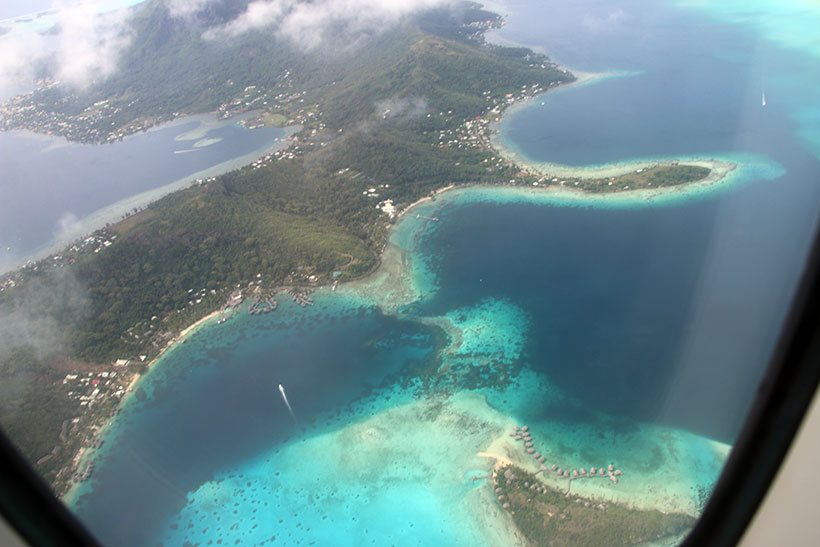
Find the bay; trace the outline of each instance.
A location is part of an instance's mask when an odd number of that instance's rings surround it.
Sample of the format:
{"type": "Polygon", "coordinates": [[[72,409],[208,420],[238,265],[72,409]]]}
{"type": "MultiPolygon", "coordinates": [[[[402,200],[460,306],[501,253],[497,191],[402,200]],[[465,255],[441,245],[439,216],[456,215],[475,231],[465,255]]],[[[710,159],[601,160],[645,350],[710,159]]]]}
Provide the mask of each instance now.
{"type": "Polygon", "coordinates": [[[414,210],[396,225],[380,273],[362,282],[316,293],[316,308],[306,311],[288,304],[261,320],[246,315],[224,325],[208,325],[165,356],[141,383],[147,400],[131,400],[115,423],[94,475],[71,506],[104,541],[121,545],[209,543],[510,545],[513,532],[477,477],[493,463],[481,454],[501,444],[514,424],[528,424],[541,454],[566,468],[612,462],[626,471],[618,485],[572,485],[577,495],[619,500],[635,506],[698,514],[730,451],[769,359],[799,278],[818,214],[818,122],[803,113],[816,111],[816,58],[759,34],[754,17],[739,22],[716,16],[703,7],[642,1],[542,3],[512,0],[504,8],[509,23],[494,39],[541,47],[569,66],[618,74],[588,85],[552,92],[509,114],[500,127],[503,143],[533,163],[589,166],[649,158],[708,157],[739,165],[724,186],[647,196],[591,197],[512,188],[476,188],[450,191],[414,210]],[[304,430],[292,422],[275,390],[282,382],[304,430]],[[770,104],[760,105],[761,86],[770,104]]]}
{"type": "Polygon", "coordinates": [[[121,218],[136,207],[142,207],[168,193],[192,183],[194,179],[214,176],[250,163],[272,150],[283,147],[292,128],[262,128],[250,130],[239,124],[242,117],[221,121],[209,114],[181,118],[111,144],[95,145],[69,143],[65,139],[20,131],[0,132],[0,193],[0,271],[8,270],[31,258],[41,257],[92,231],[121,218]]]}

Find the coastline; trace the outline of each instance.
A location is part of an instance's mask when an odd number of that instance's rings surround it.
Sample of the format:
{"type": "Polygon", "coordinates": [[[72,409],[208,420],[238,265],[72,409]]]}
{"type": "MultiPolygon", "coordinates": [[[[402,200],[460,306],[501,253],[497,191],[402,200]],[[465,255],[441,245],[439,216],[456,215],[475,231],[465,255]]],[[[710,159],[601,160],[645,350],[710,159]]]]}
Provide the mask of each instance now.
{"type": "MultiPolygon", "coordinates": [[[[107,439],[119,413],[130,402],[140,385],[150,374],[163,357],[170,351],[186,340],[204,326],[217,320],[220,314],[220,310],[215,310],[185,328],[167,343],[152,360],[146,363],[143,371],[135,373],[128,385],[114,412],[106,418],[104,423],[100,428],[95,437],[99,439],[107,439]]],[[[76,464],[72,465],[73,469],[79,468],[95,459],[101,447],[85,446],[80,449],[76,458],[76,464]]],[[[73,481],[68,489],[58,497],[69,507],[75,503],[82,487],[88,481],[73,481]]]]}
{"type": "Polygon", "coordinates": [[[641,169],[679,164],[709,168],[710,172],[704,179],[673,186],[604,192],[591,192],[564,185],[525,186],[521,185],[511,186],[503,184],[448,184],[409,204],[397,214],[391,227],[376,269],[363,276],[343,283],[339,286],[372,301],[386,312],[396,313],[400,307],[419,299],[423,295],[415,285],[409,270],[408,249],[395,242],[394,237],[411,211],[430,203],[443,194],[455,191],[483,190],[554,199],[580,204],[614,204],[625,201],[632,205],[636,203],[671,199],[720,186],[740,170],[738,163],[711,158],[662,158],[634,159],[615,163],[582,167],[534,162],[505,144],[498,129],[504,118],[547,94],[593,84],[610,78],[631,76],[636,72],[624,71],[594,72],[574,70],[562,65],[556,65],[560,69],[570,71],[577,79],[504,106],[495,120],[489,123],[488,148],[529,175],[589,179],[599,179],[619,176],[641,169]],[[382,295],[374,298],[374,294],[382,295]]]}
{"type": "MultiPolygon", "coordinates": [[[[675,186],[660,187],[655,190],[682,188],[707,181],[715,182],[723,178],[738,167],[737,163],[713,158],[697,157],[638,158],[602,164],[585,166],[576,166],[547,162],[540,162],[528,158],[505,142],[497,126],[492,129],[490,140],[494,150],[507,160],[518,166],[524,171],[532,175],[582,179],[602,179],[622,176],[640,169],[644,170],[655,167],[663,167],[677,165],[706,167],[712,172],[705,178],[675,186]]],[[[610,195],[628,193],[629,192],[605,192],[596,195],[610,195]]],[[[591,194],[587,192],[580,193],[591,194]]]]}
{"type": "MultiPolygon", "coordinates": [[[[644,473],[627,465],[622,468],[624,474],[614,486],[607,480],[596,481],[576,480],[571,481],[553,474],[541,472],[539,463],[529,456],[506,435],[494,440],[476,456],[490,460],[495,470],[508,465],[513,465],[538,476],[540,483],[559,491],[571,491],[574,496],[585,499],[618,503],[635,510],[656,510],[666,513],[684,513],[697,518],[700,510],[694,504],[686,478],[681,475],[683,468],[678,466],[678,462],[652,473],[644,473]]],[[[668,445],[660,444],[656,445],[666,454],[683,453],[696,439],[698,449],[710,450],[713,463],[727,460],[731,446],[672,429],[653,426],[647,429],[648,437],[667,438],[668,445]]],[[[538,441],[538,448],[545,454],[552,454],[554,449],[549,442],[538,441]]]]}
{"type": "MultiPolygon", "coordinates": [[[[292,137],[301,130],[301,125],[282,127],[284,133],[273,146],[264,146],[236,158],[219,163],[168,183],[156,188],[135,194],[98,209],[86,215],[61,233],[59,239],[52,241],[0,268],[0,275],[8,273],[61,252],[75,241],[103,228],[109,223],[121,221],[122,217],[134,209],[144,208],[168,195],[191,186],[196,180],[219,176],[244,167],[266,155],[289,147],[293,142],[292,137]]],[[[161,126],[152,127],[148,132],[190,122],[192,117],[179,118],[161,126]]],[[[25,130],[28,134],[48,140],[51,136],[35,133],[25,130]]],[[[58,146],[74,146],[78,144],[66,141],[58,146]]],[[[207,115],[194,115],[201,118],[207,115]]]]}
{"type": "Polygon", "coordinates": [[[436,197],[457,187],[454,183],[450,185],[434,190],[427,196],[421,198],[410,204],[401,210],[401,211],[396,217],[397,222],[415,207],[428,202],[434,201],[436,197]]]}
{"type": "MultiPolygon", "coordinates": [[[[675,186],[661,187],[650,191],[651,196],[657,195],[665,190],[686,188],[692,185],[718,182],[738,167],[736,163],[714,158],[674,156],[659,158],[635,158],[595,165],[578,166],[549,162],[542,162],[530,158],[505,140],[501,131],[501,126],[506,118],[523,109],[530,107],[533,102],[555,93],[597,83],[611,78],[628,77],[638,73],[629,71],[588,72],[558,65],[561,69],[570,71],[576,78],[574,81],[546,90],[541,93],[516,101],[503,109],[496,119],[492,120],[489,126],[488,140],[491,150],[526,173],[533,176],[585,179],[602,179],[622,176],[640,170],[677,165],[704,167],[710,169],[710,173],[706,178],[675,186]]],[[[604,192],[593,194],[597,196],[632,194],[637,196],[641,189],[632,191],[604,192]]],[[[566,189],[577,194],[594,195],[588,192],[566,189]]]]}
{"type": "MultiPolygon", "coordinates": [[[[443,194],[465,194],[479,190],[502,194],[509,193],[519,196],[566,196],[577,201],[610,201],[615,197],[637,197],[650,200],[652,196],[684,193],[695,185],[704,184],[712,186],[723,181],[737,166],[732,163],[711,159],[698,159],[687,163],[709,167],[713,171],[703,180],[672,187],[596,194],[576,189],[552,186],[537,188],[527,186],[477,185],[457,186],[453,184],[440,188],[406,206],[399,213],[389,230],[388,241],[381,253],[380,263],[372,272],[361,278],[340,284],[340,291],[358,294],[387,313],[397,313],[400,306],[416,300],[421,296],[410,267],[409,249],[404,249],[392,239],[410,217],[408,213],[434,201],[443,194]],[[463,192],[450,192],[456,188],[463,192]]],[[[122,409],[138,388],[167,352],[219,316],[217,309],[185,328],[165,345],[155,358],[148,363],[145,371],[135,376],[117,408],[122,409]]],[[[583,168],[564,167],[577,176],[583,171],[589,177],[614,176],[650,164],[637,160],[633,163],[583,168]]],[[[531,463],[525,458],[514,457],[510,461],[509,442],[501,438],[476,455],[483,458],[495,458],[497,462],[512,461],[530,471],[531,463]]],[[[499,145],[494,138],[492,142],[493,149],[517,165],[532,169],[534,164],[499,145]]],[[[593,82],[605,76],[586,73],[582,78],[559,87],[563,89],[593,82]]],[[[86,481],[74,483],[62,499],[69,504],[73,503],[79,490],[86,481]]],[[[80,462],[92,461],[98,449],[84,446],[80,462]]],[[[107,436],[117,416],[116,412],[109,417],[100,432],[99,437],[107,436]]],[[[509,114],[510,109],[527,103],[531,99],[514,104],[503,110],[499,119],[509,114]]]]}

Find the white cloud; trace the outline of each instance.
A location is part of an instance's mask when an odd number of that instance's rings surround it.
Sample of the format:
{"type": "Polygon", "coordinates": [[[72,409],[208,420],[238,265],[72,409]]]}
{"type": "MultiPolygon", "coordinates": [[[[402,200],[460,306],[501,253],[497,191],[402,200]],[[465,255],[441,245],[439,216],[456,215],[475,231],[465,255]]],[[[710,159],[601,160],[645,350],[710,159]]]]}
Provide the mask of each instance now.
{"type": "Polygon", "coordinates": [[[29,26],[14,28],[0,38],[0,90],[30,81],[34,78],[37,67],[46,62],[52,65],[55,78],[77,88],[84,88],[95,80],[107,77],[115,71],[121,55],[130,44],[132,35],[128,20],[131,12],[126,9],[105,12],[103,0],[97,0],[69,5],[59,0],[55,0],[51,6],[55,13],[51,21],[57,30],[55,34],[42,33],[46,29],[29,26]]]}
{"type": "Polygon", "coordinates": [[[428,109],[428,104],[425,98],[418,97],[399,98],[395,97],[387,100],[380,101],[376,103],[376,117],[383,119],[391,119],[395,118],[402,119],[409,119],[418,117],[426,113],[428,109]]]}
{"type": "Polygon", "coordinates": [[[16,37],[10,33],[0,37],[0,93],[5,93],[5,89],[13,89],[23,83],[27,83],[33,80],[36,62],[42,59],[45,44],[41,36],[27,33],[16,37]]]}
{"type": "Polygon", "coordinates": [[[165,0],[165,4],[172,16],[177,17],[187,17],[196,13],[205,6],[214,2],[216,0],[165,0]]]}
{"type": "Polygon", "coordinates": [[[581,23],[590,33],[597,33],[611,30],[616,28],[629,19],[628,14],[619,7],[604,14],[596,13],[586,12],[581,15],[581,23]]]}
{"type": "Polygon", "coordinates": [[[88,3],[73,8],[61,11],[57,50],[57,75],[59,79],[78,87],[85,87],[94,80],[107,78],[116,70],[119,59],[131,42],[132,33],[127,21],[131,14],[130,10],[119,10],[99,14],[99,7],[88,3]]]}
{"type": "Polygon", "coordinates": [[[206,33],[206,37],[215,38],[235,36],[248,31],[264,28],[272,28],[275,32],[298,46],[309,49],[319,46],[330,36],[331,32],[340,29],[345,35],[354,39],[362,34],[375,33],[385,30],[389,26],[414,13],[427,9],[451,4],[454,0],[316,0],[310,1],[288,0],[254,0],[242,14],[233,20],[206,33]]]}
{"type": "MultiPolygon", "coordinates": [[[[0,37],[0,98],[6,92],[32,82],[39,66],[49,65],[55,78],[80,90],[115,73],[121,56],[134,38],[128,19],[133,11],[126,9],[106,11],[106,0],[86,0],[78,4],[75,0],[52,0],[51,9],[54,13],[48,21],[60,30],[55,34],[43,34],[45,28],[25,27],[15,28],[0,37]]],[[[306,49],[314,49],[334,37],[334,47],[354,44],[360,36],[381,32],[406,17],[423,10],[451,4],[454,0],[253,0],[242,14],[227,23],[207,31],[204,37],[213,39],[230,38],[251,30],[269,28],[278,36],[306,49]]],[[[187,17],[218,0],[164,0],[171,14],[177,17],[187,17]]]]}
{"type": "Polygon", "coordinates": [[[77,237],[77,229],[80,223],[80,219],[72,212],[63,212],[55,225],[54,234],[55,241],[68,243],[69,242],[77,237]]]}

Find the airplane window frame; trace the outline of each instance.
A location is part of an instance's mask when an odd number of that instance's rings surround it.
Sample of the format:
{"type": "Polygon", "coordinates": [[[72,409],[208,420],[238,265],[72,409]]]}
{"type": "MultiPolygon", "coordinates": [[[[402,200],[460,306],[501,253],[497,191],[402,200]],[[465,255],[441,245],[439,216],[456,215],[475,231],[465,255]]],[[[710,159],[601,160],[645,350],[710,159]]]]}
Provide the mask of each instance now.
{"type": "MultiPolygon", "coordinates": [[[[819,397],[820,373],[820,230],[816,230],[810,251],[775,347],[741,430],[715,486],[694,527],[683,541],[684,546],[728,546],[738,544],[756,514],[782,465],[814,398],[819,397]]],[[[0,427],[0,515],[29,545],[100,545],[100,543],[73,513],[54,495],[46,482],[27,461],[0,427]]]]}

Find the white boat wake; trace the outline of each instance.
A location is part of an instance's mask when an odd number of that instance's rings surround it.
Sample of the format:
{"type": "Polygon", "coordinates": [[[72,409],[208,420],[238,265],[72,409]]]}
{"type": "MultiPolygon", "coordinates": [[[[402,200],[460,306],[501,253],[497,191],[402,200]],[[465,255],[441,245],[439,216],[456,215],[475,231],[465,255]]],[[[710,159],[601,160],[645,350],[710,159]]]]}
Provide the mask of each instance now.
{"type": "Polygon", "coordinates": [[[283,400],[293,420],[295,425],[301,429],[301,427],[290,405],[286,395],[285,390],[282,384],[279,384],[278,387],[283,400]]]}

